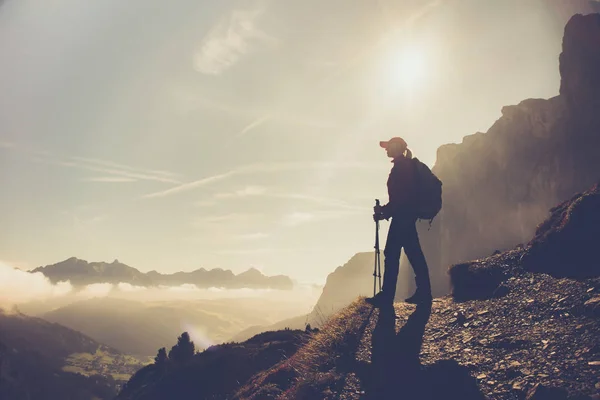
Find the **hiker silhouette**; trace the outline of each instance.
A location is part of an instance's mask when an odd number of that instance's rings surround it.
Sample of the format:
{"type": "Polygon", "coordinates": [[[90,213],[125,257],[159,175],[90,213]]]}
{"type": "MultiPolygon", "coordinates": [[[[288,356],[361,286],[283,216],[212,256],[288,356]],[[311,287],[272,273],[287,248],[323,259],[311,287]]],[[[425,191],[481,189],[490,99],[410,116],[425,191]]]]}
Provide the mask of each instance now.
{"type": "Polygon", "coordinates": [[[384,265],[383,287],[381,291],[366,301],[376,307],[383,307],[390,306],[394,301],[399,270],[402,247],[415,273],[416,291],[406,302],[415,304],[424,303],[430,303],[432,299],[430,281],[427,263],[419,242],[416,226],[417,219],[425,218],[432,219],[439,211],[441,207],[441,182],[431,172],[428,167],[417,159],[413,159],[411,150],[407,146],[406,142],[402,138],[396,137],[388,141],[380,143],[394,163],[387,182],[389,202],[381,207],[378,203],[374,208],[374,220],[377,222],[383,219],[392,219],[387,238],[384,253],[385,258],[384,265]]]}
{"type": "Polygon", "coordinates": [[[431,303],[418,304],[415,310],[404,323],[396,318],[394,307],[386,307],[379,310],[376,325],[372,333],[371,367],[365,382],[366,394],[368,399],[421,399],[426,400],[440,399],[485,400],[484,396],[480,393],[475,381],[470,375],[468,370],[452,360],[441,360],[432,365],[422,366],[419,357],[421,351],[426,325],[431,314],[431,303]],[[401,327],[396,333],[396,325],[401,327]]]}

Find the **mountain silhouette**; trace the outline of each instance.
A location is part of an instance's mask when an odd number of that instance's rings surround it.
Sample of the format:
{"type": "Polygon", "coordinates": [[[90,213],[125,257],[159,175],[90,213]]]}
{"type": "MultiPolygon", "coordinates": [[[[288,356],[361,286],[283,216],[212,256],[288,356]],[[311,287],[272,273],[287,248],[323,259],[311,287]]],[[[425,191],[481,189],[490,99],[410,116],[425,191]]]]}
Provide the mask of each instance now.
{"type": "Polygon", "coordinates": [[[209,270],[201,268],[191,272],[178,272],[170,274],[164,274],[154,271],[143,273],[134,268],[115,260],[111,263],[101,262],[90,262],[72,257],[59,263],[37,268],[29,272],[41,272],[54,283],[62,281],[70,281],[73,286],[80,287],[97,283],[108,283],[112,284],[127,283],[132,285],[145,287],[162,285],[169,286],[178,286],[186,284],[193,284],[201,288],[215,287],[230,288],[268,288],[286,290],[293,289],[293,281],[288,277],[283,275],[271,276],[266,276],[256,269],[252,268],[237,275],[231,271],[218,268],[209,270]]]}

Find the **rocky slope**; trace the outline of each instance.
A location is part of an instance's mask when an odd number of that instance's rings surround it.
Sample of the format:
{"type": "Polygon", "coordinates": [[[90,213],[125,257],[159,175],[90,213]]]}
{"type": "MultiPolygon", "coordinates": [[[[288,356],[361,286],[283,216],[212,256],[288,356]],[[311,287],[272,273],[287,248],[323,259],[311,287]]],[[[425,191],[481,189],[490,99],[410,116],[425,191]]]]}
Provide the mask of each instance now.
{"type": "Polygon", "coordinates": [[[293,283],[289,277],[281,275],[275,276],[265,276],[259,271],[253,268],[237,275],[229,270],[217,269],[207,270],[203,268],[190,272],[178,272],[171,274],[164,274],[154,271],[143,273],[134,268],[115,260],[111,263],[101,262],[89,262],[73,257],[61,262],[32,270],[33,274],[40,271],[54,283],[62,281],[70,281],[72,285],[79,287],[96,283],[109,283],[113,284],[126,283],[137,286],[179,286],[185,284],[193,284],[201,288],[215,287],[234,288],[255,288],[292,289],[293,283]]]}
{"type": "Polygon", "coordinates": [[[489,255],[497,249],[507,249],[528,241],[551,207],[570,198],[574,193],[584,190],[600,178],[600,86],[600,14],[574,15],[565,27],[560,64],[561,82],[559,95],[550,99],[530,99],[502,109],[502,116],[487,132],[466,136],[461,144],[449,144],[439,148],[434,171],[443,182],[443,208],[430,232],[423,226],[420,232],[432,270],[434,290],[439,293],[447,292],[448,286],[446,271],[448,265],[489,255]]]}

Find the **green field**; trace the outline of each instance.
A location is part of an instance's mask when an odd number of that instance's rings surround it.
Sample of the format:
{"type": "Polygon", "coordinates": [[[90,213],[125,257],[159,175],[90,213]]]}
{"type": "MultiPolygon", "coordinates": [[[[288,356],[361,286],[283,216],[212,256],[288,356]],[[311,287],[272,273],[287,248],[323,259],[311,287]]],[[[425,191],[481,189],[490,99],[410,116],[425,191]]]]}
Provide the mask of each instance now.
{"type": "Polygon", "coordinates": [[[111,377],[118,383],[124,383],[139,369],[154,361],[150,359],[143,360],[129,355],[115,353],[101,346],[96,351],[94,354],[88,353],[75,353],[66,358],[65,365],[62,369],[67,372],[77,373],[85,376],[100,375],[106,377],[111,377]]]}

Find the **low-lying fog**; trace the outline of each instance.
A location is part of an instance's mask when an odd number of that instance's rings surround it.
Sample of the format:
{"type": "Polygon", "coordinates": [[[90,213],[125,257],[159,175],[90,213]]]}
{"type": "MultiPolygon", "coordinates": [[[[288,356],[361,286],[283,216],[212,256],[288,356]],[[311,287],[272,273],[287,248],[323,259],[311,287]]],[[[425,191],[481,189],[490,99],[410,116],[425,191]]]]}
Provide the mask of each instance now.
{"type": "Polygon", "coordinates": [[[31,273],[14,268],[6,263],[0,262],[0,305],[3,309],[40,317],[66,326],[79,331],[102,343],[112,346],[124,352],[147,356],[156,354],[158,347],[172,347],[181,332],[188,331],[199,349],[228,340],[240,332],[252,326],[267,326],[280,321],[309,313],[319,297],[322,288],[315,285],[296,285],[293,290],[253,289],[226,289],[216,288],[200,289],[190,284],[174,287],[140,287],[125,283],[115,285],[107,283],[92,284],[76,290],[68,281],[52,284],[42,273],[31,273]]]}

